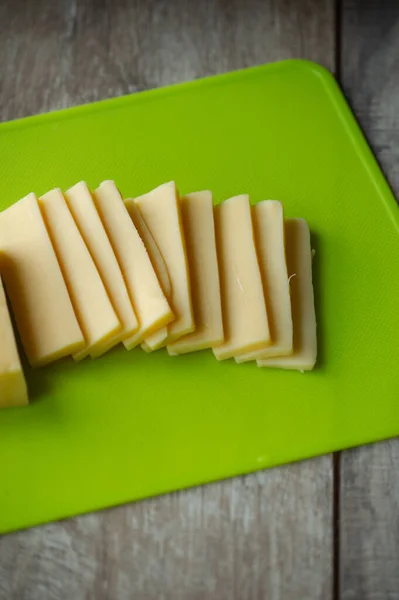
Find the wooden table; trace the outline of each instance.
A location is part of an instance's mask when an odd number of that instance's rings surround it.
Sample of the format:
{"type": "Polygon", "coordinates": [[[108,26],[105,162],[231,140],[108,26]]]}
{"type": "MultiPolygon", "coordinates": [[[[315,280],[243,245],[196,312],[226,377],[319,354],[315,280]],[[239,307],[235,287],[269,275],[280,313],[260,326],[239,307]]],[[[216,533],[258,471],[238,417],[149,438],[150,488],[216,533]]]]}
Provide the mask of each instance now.
{"type": "MultiPolygon", "coordinates": [[[[155,499],[0,538],[0,600],[206,600],[256,600],[399,600],[399,442],[394,440],[155,499]]],[[[399,193],[399,1],[343,0],[134,0],[3,0],[0,4],[0,119],[5,120],[288,57],[305,57],[322,63],[337,75],[393,187],[399,193]]]]}

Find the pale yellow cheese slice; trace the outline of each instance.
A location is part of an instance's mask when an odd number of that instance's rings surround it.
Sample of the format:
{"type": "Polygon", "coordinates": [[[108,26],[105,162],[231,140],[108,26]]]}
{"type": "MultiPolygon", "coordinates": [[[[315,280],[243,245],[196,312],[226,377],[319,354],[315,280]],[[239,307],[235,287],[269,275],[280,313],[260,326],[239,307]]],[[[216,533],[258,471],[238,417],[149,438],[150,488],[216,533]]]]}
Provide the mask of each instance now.
{"type": "Polygon", "coordinates": [[[317,355],[316,321],[312,277],[312,258],[309,227],[304,219],[291,219],[285,221],[285,232],[288,273],[290,277],[291,298],[293,325],[293,354],[289,356],[283,356],[256,361],[260,367],[271,367],[287,369],[310,370],[315,366],[317,355]]]}
{"type": "Polygon", "coordinates": [[[0,214],[0,250],[4,256],[2,271],[12,308],[25,352],[31,365],[39,366],[83,349],[85,342],[71,303],[70,297],[40,211],[35,194],[31,193],[27,196],[0,214]]]}
{"type": "Polygon", "coordinates": [[[194,317],[196,327],[195,331],[184,336],[166,347],[171,355],[181,354],[214,347],[222,343],[224,338],[220,291],[219,272],[217,258],[212,194],[209,190],[189,194],[181,198],[181,207],[190,273],[192,298],[194,317]]]}
{"type": "Polygon", "coordinates": [[[73,355],[74,360],[80,360],[108,341],[121,329],[121,325],[114,310],[91,255],[76,225],[60,189],[53,189],[39,198],[39,205],[59,263],[81,329],[83,333],[86,345],[84,350],[73,355]]]}
{"type": "MultiPolygon", "coordinates": [[[[165,262],[159,249],[139,210],[135,204],[133,199],[128,198],[124,201],[131,218],[147,250],[152,264],[165,295],[169,301],[172,291],[170,279],[165,262]]],[[[141,345],[142,349],[149,352],[159,349],[165,344],[168,333],[167,327],[164,327],[145,338],[141,345]]]]}
{"type": "Polygon", "coordinates": [[[293,333],[290,294],[285,253],[284,224],[283,207],[279,201],[270,200],[261,202],[252,208],[255,237],[258,257],[262,278],[272,341],[271,346],[260,352],[255,351],[236,358],[236,362],[240,363],[252,360],[291,354],[293,350],[293,333]]]}
{"type": "Polygon", "coordinates": [[[169,323],[173,318],[173,313],[163,292],[145,247],[124,204],[120,194],[113,181],[104,181],[94,193],[94,200],[122,271],[132,303],[139,321],[139,330],[131,337],[124,340],[125,347],[131,348],[141,342],[147,335],[169,323]]]}
{"type": "Polygon", "coordinates": [[[174,182],[169,182],[144,195],[139,197],[134,200],[164,259],[171,282],[172,294],[169,300],[176,319],[168,327],[168,336],[166,342],[171,343],[180,337],[193,331],[195,327],[192,308],[190,280],[184,234],[182,224],[180,204],[176,187],[174,182]]]}
{"type": "Polygon", "coordinates": [[[133,199],[129,198],[124,200],[125,205],[134,224],[145,246],[164,293],[167,298],[169,298],[172,292],[170,277],[164,259],[151,233],[133,199]]]}
{"type": "Polygon", "coordinates": [[[263,289],[261,277],[255,246],[250,204],[248,195],[238,195],[215,207],[215,220],[217,245],[220,273],[223,320],[225,340],[221,345],[213,349],[215,357],[219,360],[227,359],[247,353],[253,350],[261,350],[267,347],[271,342],[263,289]]]}
{"type": "Polygon", "coordinates": [[[130,337],[138,331],[139,324],[130,299],[120,267],[111,244],[89,190],[86,183],[82,181],[73,186],[65,192],[66,202],[98,270],[121,325],[121,330],[110,340],[91,353],[92,358],[98,356],[125,339],[130,337]]]}
{"type": "Polygon", "coordinates": [[[141,344],[141,348],[148,353],[159,349],[163,347],[166,343],[168,335],[168,327],[163,327],[146,338],[141,344]]]}
{"type": "Polygon", "coordinates": [[[19,356],[15,339],[11,320],[1,278],[0,279],[0,383],[0,408],[16,406],[20,406],[28,404],[28,395],[26,383],[19,356]]]}

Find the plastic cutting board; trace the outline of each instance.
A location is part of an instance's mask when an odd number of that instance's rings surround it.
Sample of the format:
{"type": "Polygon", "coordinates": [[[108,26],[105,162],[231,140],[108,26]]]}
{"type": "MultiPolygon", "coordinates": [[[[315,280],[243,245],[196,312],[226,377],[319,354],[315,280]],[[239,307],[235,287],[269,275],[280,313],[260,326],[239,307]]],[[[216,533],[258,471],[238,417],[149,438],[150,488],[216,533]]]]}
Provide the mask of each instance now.
{"type": "Polygon", "coordinates": [[[64,189],[84,178],[91,187],[113,177],[125,196],[138,195],[174,178],[182,192],[211,188],[217,202],[239,193],[249,192],[253,203],[268,198],[283,200],[287,216],[304,216],[313,232],[315,286],[319,337],[318,369],[308,374],[261,369],[252,364],[218,363],[209,352],[171,358],[163,351],[148,355],[140,350],[129,352],[120,347],[98,360],[75,364],[69,359],[39,370],[26,370],[33,403],[26,409],[0,410],[0,533],[328,452],[399,434],[399,210],[388,186],[332,76],[316,64],[300,61],[288,61],[0,125],[0,209],[5,208],[32,190],[39,195],[56,185],[64,189]]]}

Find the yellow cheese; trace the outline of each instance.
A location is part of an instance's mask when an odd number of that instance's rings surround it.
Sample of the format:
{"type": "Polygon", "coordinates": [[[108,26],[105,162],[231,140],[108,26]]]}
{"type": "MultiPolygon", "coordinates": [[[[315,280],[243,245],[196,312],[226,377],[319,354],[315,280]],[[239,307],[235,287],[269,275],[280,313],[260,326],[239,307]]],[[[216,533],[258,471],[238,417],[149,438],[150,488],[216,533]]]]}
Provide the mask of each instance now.
{"type": "Polygon", "coordinates": [[[132,303],[139,321],[139,329],[137,333],[123,341],[126,347],[131,348],[141,342],[147,335],[169,323],[173,318],[173,313],[163,292],[143,242],[140,237],[126,208],[120,194],[113,181],[104,181],[94,193],[94,200],[122,270],[132,303]]]}
{"type": "Polygon", "coordinates": [[[145,246],[164,293],[167,298],[169,298],[172,292],[170,279],[164,259],[154,239],[133,199],[129,198],[124,200],[125,205],[136,228],[145,246]]]}
{"type": "MultiPolygon", "coordinates": [[[[169,301],[172,291],[170,279],[165,262],[156,243],[139,210],[132,199],[126,199],[125,204],[136,228],[147,250],[152,264],[165,295],[169,301]]],[[[142,349],[149,352],[159,349],[165,344],[168,332],[167,327],[162,328],[145,338],[141,345],[142,349]]]]}
{"type": "Polygon", "coordinates": [[[240,363],[252,360],[291,354],[293,350],[293,333],[290,294],[285,253],[284,228],[284,221],[283,208],[280,202],[271,200],[261,202],[252,208],[256,244],[258,257],[262,278],[272,341],[271,346],[260,352],[255,351],[236,358],[236,362],[240,363]]]}
{"type": "Polygon", "coordinates": [[[0,338],[1,342],[0,347],[0,408],[15,406],[19,406],[28,404],[28,396],[26,383],[22,369],[6,299],[1,278],[0,279],[0,338]]]}
{"type": "Polygon", "coordinates": [[[168,327],[167,343],[170,343],[182,336],[193,331],[195,327],[192,309],[190,282],[184,235],[182,224],[180,206],[177,190],[174,182],[169,182],[144,195],[139,197],[134,200],[164,259],[171,282],[172,294],[169,300],[176,319],[168,327]]]}
{"type": "Polygon", "coordinates": [[[196,326],[195,331],[184,336],[168,346],[168,352],[172,355],[181,354],[214,347],[222,343],[224,339],[221,304],[219,276],[216,248],[212,193],[208,191],[189,194],[181,199],[182,216],[189,264],[194,318],[196,326]]]}
{"type": "Polygon", "coordinates": [[[222,307],[225,341],[213,350],[215,356],[219,361],[244,354],[254,350],[261,350],[267,347],[271,342],[261,277],[255,247],[253,229],[249,199],[248,195],[240,195],[227,200],[215,208],[215,219],[221,287],[222,307]]]}
{"type": "Polygon", "coordinates": [[[113,249],[93,200],[92,196],[85,182],[81,181],[64,193],[69,208],[98,270],[121,325],[121,329],[114,337],[91,354],[94,357],[98,356],[125,339],[131,337],[138,329],[138,323],[125,283],[122,273],[113,249]]]}
{"type": "Polygon", "coordinates": [[[144,351],[149,352],[147,353],[160,349],[165,345],[168,335],[168,327],[163,327],[149,336],[142,342],[141,347],[144,351]]]}
{"type": "Polygon", "coordinates": [[[121,325],[116,315],[97,269],[82,237],[68,208],[61,190],[55,188],[39,198],[39,205],[62,272],[69,291],[70,296],[80,327],[83,333],[86,345],[83,351],[73,355],[76,360],[80,360],[105,343],[121,329],[121,325]]]}
{"type": "Polygon", "coordinates": [[[3,273],[7,291],[16,320],[22,343],[29,361],[34,366],[43,365],[59,358],[79,351],[85,346],[84,339],[75,315],[60,268],[38,206],[36,197],[33,192],[0,214],[0,250],[4,256],[3,273]]]}
{"type": "Polygon", "coordinates": [[[309,229],[305,220],[301,219],[286,220],[285,227],[286,248],[288,272],[290,276],[291,299],[293,324],[293,355],[257,360],[258,365],[264,367],[273,367],[287,369],[312,370],[316,362],[317,352],[316,321],[312,280],[312,259],[309,229]]]}

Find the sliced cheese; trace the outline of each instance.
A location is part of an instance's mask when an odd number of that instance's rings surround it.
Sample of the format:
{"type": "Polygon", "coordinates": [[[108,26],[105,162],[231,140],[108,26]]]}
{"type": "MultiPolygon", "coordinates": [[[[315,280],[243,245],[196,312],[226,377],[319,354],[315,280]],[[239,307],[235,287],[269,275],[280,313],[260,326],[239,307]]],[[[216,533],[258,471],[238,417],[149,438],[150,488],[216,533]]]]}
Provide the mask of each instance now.
{"type": "Polygon", "coordinates": [[[142,349],[148,353],[159,349],[163,347],[166,343],[168,335],[168,327],[163,327],[149,336],[143,341],[141,345],[142,349]]]}
{"type": "MultiPolygon", "coordinates": [[[[125,204],[136,228],[146,248],[153,266],[166,298],[170,299],[172,291],[170,279],[165,262],[161,253],[154,239],[133,199],[126,199],[125,204]]],[[[167,337],[167,326],[162,328],[145,338],[141,345],[142,349],[149,352],[159,349],[165,344],[167,337]]]]}
{"type": "Polygon", "coordinates": [[[151,233],[133,199],[129,198],[124,200],[125,205],[134,224],[145,246],[164,293],[167,298],[169,298],[172,292],[170,277],[164,259],[151,233]]]}
{"type": "Polygon", "coordinates": [[[285,253],[284,226],[283,208],[280,202],[270,200],[258,203],[252,210],[257,251],[263,284],[272,342],[271,346],[260,352],[256,351],[235,358],[238,363],[275,356],[290,355],[293,351],[293,333],[290,294],[285,253]]]}
{"type": "Polygon", "coordinates": [[[116,315],[96,266],[69,210],[61,190],[53,189],[39,198],[39,205],[61,269],[63,274],[76,315],[85,340],[86,346],[83,351],[73,355],[76,360],[80,360],[108,341],[121,329],[121,325],[116,315]]]}
{"type": "Polygon", "coordinates": [[[190,273],[193,309],[196,328],[195,331],[180,338],[167,346],[169,354],[173,355],[186,353],[218,346],[223,342],[224,338],[221,304],[219,275],[216,248],[212,194],[209,190],[186,195],[181,200],[182,215],[190,273]]]}
{"type": "Polygon", "coordinates": [[[1,278],[0,279],[0,338],[1,342],[0,347],[0,408],[16,406],[20,406],[28,404],[28,397],[27,388],[19,356],[7,303],[1,278]]]}
{"type": "Polygon", "coordinates": [[[192,308],[190,280],[184,234],[182,224],[180,205],[177,190],[174,182],[169,182],[144,195],[139,197],[134,200],[164,259],[171,282],[172,294],[169,300],[176,319],[168,326],[167,344],[171,343],[180,337],[193,331],[195,327],[192,308]]]}
{"type": "Polygon", "coordinates": [[[65,192],[65,197],[69,208],[98,270],[121,325],[121,330],[110,340],[91,353],[93,357],[98,356],[125,339],[131,337],[138,329],[138,323],[125,283],[122,273],[113,249],[93,200],[92,196],[85,182],[80,182],[65,192]]]}
{"type": "Polygon", "coordinates": [[[258,365],[264,367],[271,367],[287,369],[310,370],[315,366],[317,353],[316,321],[312,280],[312,258],[309,229],[305,220],[301,219],[290,219],[285,222],[285,233],[287,262],[290,279],[293,326],[293,354],[289,356],[283,356],[256,361],[258,365]]]}
{"type": "Polygon", "coordinates": [[[71,303],[70,297],[40,211],[35,194],[31,193],[27,196],[0,214],[0,251],[4,254],[3,274],[8,294],[24,349],[31,365],[39,366],[83,349],[85,342],[71,303]]]}
{"type": "Polygon", "coordinates": [[[261,350],[270,345],[270,334],[260,271],[255,248],[251,211],[248,195],[239,195],[228,200],[217,206],[215,210],[216,235],[220,274],[223,319],[225,340],[221,345],[213,349],[215,357],[219,360],[226,359],[244,354],[254,350],[261,350]]]}
{"type": "Polygon", "coordinates": [[[156,275],[145,247],[124,204],[120,194],[113,181],[104,181],[94,193],[94,200],[104,225],[123,273],[127,288],[134,308],[139,321],[139,330],[131,337],[124,340],[125,347],[131,348],[141,342],[147,335],[169,323],[173,318],[173,314],[156,275]]]}

